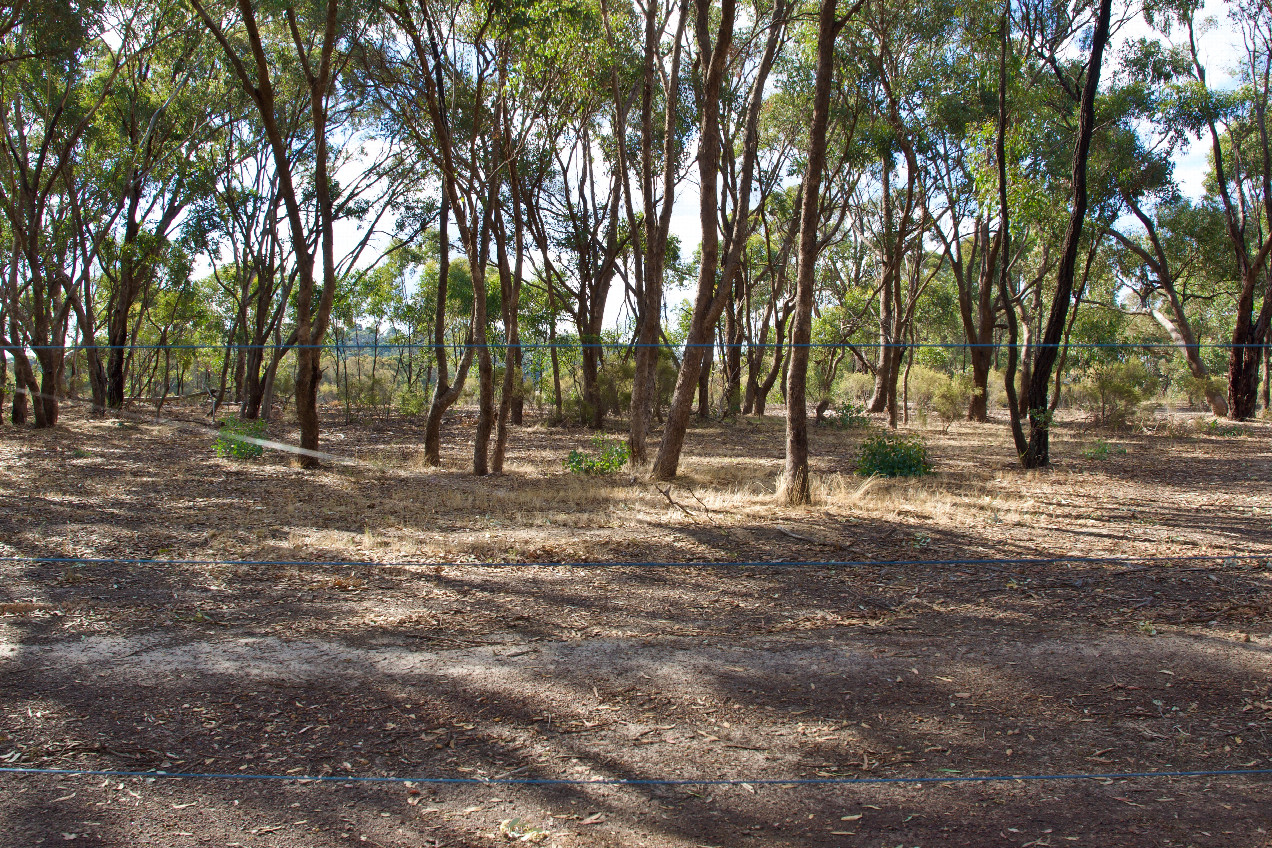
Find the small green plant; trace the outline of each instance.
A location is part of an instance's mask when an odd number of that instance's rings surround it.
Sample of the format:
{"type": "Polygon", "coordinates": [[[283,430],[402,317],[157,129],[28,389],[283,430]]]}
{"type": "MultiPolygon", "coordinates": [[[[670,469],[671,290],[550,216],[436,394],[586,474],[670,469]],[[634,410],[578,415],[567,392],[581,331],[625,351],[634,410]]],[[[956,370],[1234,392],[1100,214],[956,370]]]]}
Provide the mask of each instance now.
{"type": "Polygon", "coordinates": [[[1225,423],[1218,419],[1211,419],[1201,426],[1201,432],[1207,435],[1229,438],[1240,437],[1247,435],[1246,429],[1238,424],[1225,423]]]}
{"type": "Polygon", "coordinates": [[[420,389],[412,389],[401,394],[398,404],[400,413],[409,417],[418,417],[428,410],[429,401],[420,389]]]}
{"type": "Polygon", "coordinates": [[[88,451],[82,448],[75,448],[72,452],[72,456],[78,459],[87,458],[93,455],[88,451]]]}
{"type": "Polygon", "coordinates": [[[229,419],[224,422],[213,443],[213,450],[218,456],[244,460],[258,458],[263,455],[264,448],[253,439],[263,439],[266,433],[267,423],[264,419],[229,419]]]}
{"type": "Polygon", "coordinates": [[[628,444],[620,439],[607,439],[601,435],[593,439],[593,452],[572,450],[564,462],[564,467],[574,474],[609,474],[619,471],[628,463],[630,456],[628,444]]]}
{"type": "Polygon", "coordinates": [[[1139,620],[1136,625],[1138,631],[1142,634],[1148,636],[1153,636],[1157,635],[1157,631],[1153,623],[1147,620],[1139,620]]]}
{"type": "Polygon", "coordinates": [[[845,430],[861,429],[870,425],[870,419],[863,404],[848,400],[843,402],[833,410],[834,414],[831,420],[835,427],[845,430]]]}
{"type": "Polygon", "coordinates": [[[932,468],[927,448],[923,441],[917,436],[909,437],[887,433],[881,433],[868,439],[862,444],[857,461],[857,474],[864,476],[876,476],[892,478],[922,476],[931,472],[932,468]]]}
{"type": "Polygon", "coordinates": [[[1105,440],[1097,440],[1094,444],[1083,450],[1082,454],[1086,458],[1092,460],[1105,460],[1112,454],[1123,455],[1127,455],[1127,449],[1121,446],[1115,447],[1111,445],[1105,440]]]}

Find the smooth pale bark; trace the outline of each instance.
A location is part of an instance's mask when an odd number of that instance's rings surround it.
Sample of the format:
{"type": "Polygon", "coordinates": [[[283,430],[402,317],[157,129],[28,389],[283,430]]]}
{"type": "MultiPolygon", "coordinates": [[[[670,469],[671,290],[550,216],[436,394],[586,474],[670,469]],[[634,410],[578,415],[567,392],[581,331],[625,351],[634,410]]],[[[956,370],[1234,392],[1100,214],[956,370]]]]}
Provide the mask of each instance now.
{"type": "Polygon", "coordinates": [[[824,0],[819,11],[817,60],[807,166],[802,189],[796,287],[796,301],[789,358],[785,468],[778,490],[778,501],[786,505],[802,505],[812,501],[808,462],[807,377],[816,263],[818,252],[817,240],[822,179],[826,157],[826,141],[835,36],[839,29],[835,21],[836,0],[824,0]]]}

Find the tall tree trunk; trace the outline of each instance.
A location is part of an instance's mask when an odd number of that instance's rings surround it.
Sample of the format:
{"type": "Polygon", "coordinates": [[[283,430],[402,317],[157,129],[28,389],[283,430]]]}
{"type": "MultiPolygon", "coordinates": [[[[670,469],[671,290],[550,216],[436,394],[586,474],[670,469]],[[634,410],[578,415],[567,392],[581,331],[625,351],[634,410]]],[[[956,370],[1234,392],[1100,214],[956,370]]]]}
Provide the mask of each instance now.
{"type": "Polygon", "coordinates": [[[736,11],[736,0],[720,0],[718,32],[713,46],[710,31],[714,8],[710,0],[695,0],[695,35],[698,42],[703,81],[700,104],[702,118],[698,161],[702,241],[698,285],[689,332],[662,440],[650,475],[657,480],[675,478],[703,361],[717,321],[732,290],[727,285],[741,260],[749,232],[750,194],[758,148],[758,122],[767,76],[773,65],[792,5],[781,0],[775,5],[764,54],[759,63],[745,117],[741,179],[724,264],[720,262],[718,174],[721,154],[720,121],[720,91],[732,45],[736,11]],[[717,273],[724,282],[717,292],[717,273]]]}
{"type": "Polygon", "coordinates": [[[1078,252],[1088,203],[1086,179],[1088,154],[1095,124],[1095,106],[1104,50],[1109,38],[1111,0],[1100,0],[1096,24],[1091,42],[1091,53],[1079,107],[1079,122],[1072,169],[1072,210],[1057,271],[1057,283],[1047,324],[1036,350],[1029,382],[1027,399],[1030,430],[1028,443],[1021,462],[1027,468],[1040,468],[1050,465],[1049,440],[1051,421],[1049,398],[1052,370],[1057,358],[1071,300],[1078,252]]]}
{"type": "Polygon", "coordinates": [[[446,328],[446,305],[448,290],[450,263],[449,236],[449,195],[443,191],[439,219],[439,272],[437,302],[434,313],[433,350],[437,365],[437,377],[425,426],[425,463],[431,466],[440,466],[440,433],[442,418],[446,410],[456,402],[462,393],[474,352],[471,325],[466,341],[454,385],[450,384],[445,332],[446,328]]]}
{"type": "Polygon", "coordinates": [[[789,361],[785,467],[777,499],[788,506],[811,503],[808,457],[807,394],[807,376],[811,331],[822,173],[825,166],[829,103],[835,39],[839,28],[835,18],[836,0],[823,0],[819,13],[816,73],[806,175],[803,181],[796,288],[796,300],[789,361]]]}
{"type": "Polygon", "coordinates": [[[1028,446],[1022,423],[1016,381],[1019,359],[1017,314],[1010,291],[1010,222],[1007,187],[1007,165],[1005,147],[1008,117],[1007,108],[1008,61],[1011,0],[1006,0],[1000,22],[999,38],[1000,44],[998,83],[998,103],[995,148],[999,213],[999,228],[1001,244],[998,271],[998,287],[1001,303],[1008,325],[1008,354],[1004,377],[1004,386],[1008,402],[1010,432],[1018,456],[1023,458],[1028,446]]]}
{"type": "Polygon", "coordinates": [[[661,331],[666,249],[673,206],[678,144],[677,122],[679,99],[676,82],[679,78],[684,28],[688,17],[688,0],[681,0],[668,80],[670,89],[665,92],[662,163],[662,207],[656,208],[654,186],[654,133],[653,114],[655,73],[654,62],[659,40],[658,16],[659,6],[651,1],[645,5],[646,36],[641,98],[641,185],[644,210],[643,247],[643,286],[639,311],[628,442],[632,464],[642,465],[648,461],[647,435],[651,412],[656,401],[657,365],[660,353],[658,345],[661,331]]]}

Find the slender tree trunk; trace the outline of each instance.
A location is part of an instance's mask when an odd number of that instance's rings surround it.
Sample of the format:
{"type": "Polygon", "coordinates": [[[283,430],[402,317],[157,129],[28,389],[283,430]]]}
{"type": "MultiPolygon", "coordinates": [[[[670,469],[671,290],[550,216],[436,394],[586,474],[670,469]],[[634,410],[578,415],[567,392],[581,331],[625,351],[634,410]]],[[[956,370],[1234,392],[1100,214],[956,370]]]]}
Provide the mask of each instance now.
{"type": "Polygon", "coordinates": [[[1095,106],[1104,50],[1109,38],[1111,11],[1111,0],[1100,0],[1095,28],[1092,36],[1090,60],[1079,106],[1079,127],[1073,160],[1072,177],[1073,206],[1057,272],[1057,284],[1049,317],[1034,358],[1028,389],[1029,442],[1021,463],[1027,468],[1040,468],[1050,465],[1049,442],[1051,414],[1048,402],[1052,369],[1058,356],[1060,344],[1072,295],[1077,256],[1088,203],[1086,179],[1088,154],[1095,124],[1095,106]]]}
{"type": "Polygon", "coordinates": [[[998,271],[998,289],[1008,326],[1008,355],[1004,378],[1004,386],[1008,401],[1010,429],[1018,456],[1023,458],[1028,446],[1022,423],[1016,384],[1017,370],[1019,359],[1017,314],[1010,291],[1010,221],[1007,188],[1007,165],[1005,151],[1005,142],[1007,127],[1007,70],[1010,35],[1009,31],[1011,0],[1007,0],[1000,21],[1000,49],[998,83],[998,107],[995,148],[1001,243],[998,271]]]}
{"type": "Polygon", "coordinates": [[[778,501],[787,505],[800,505],[812,502],[809,476],[807,410],[807,377],[812,318],[821,183],[826,157],[826,141],[835,38],[840,27],[835,20],[836,0],[822,0],[819,15],[816,71],[807,168],[802,190],[794,320],[792,328],[787,400],[786,457],[784,472],[778,491],[778,501]]]}
{"type": "Polygon", "coordinates": [[[425,427],[425,446],[424,457],[426,464],[436,467],[440,465],[440,432],[443,415],[458,399],[462,392],[474,353],[471,325],[458,369],[454,386],[450,385],[445,333],[446,327],[446,306],[450,270],[449,225],[450,209],[448,193],[443,192],[439,220],[439,271],[437,303],[434,314],[433,341],[433,351],[437,366],[437,377],[425,427]]]}
{"type": "MultiPolygon", "coordinates": [[[[709,352],[719,311],[715,309],[716,274],[719,270],[718,173],[720,158],[720,91],[731,46],[736,13],[735,0],[722,0],[719,30],[713,46],[710,34],[714,7],[710,0],[695,0],[695,36],[698,42],[703,79],[698,165],[702,242],[697,292],[684,354],[660,446],[651,474],[654,479],[668,480],[675,477],[704,359],[709,352]]],[[[735,226],[745,226],[740,216],[735,226]]]]}
{"type": "Polygon", "coordinates": [[[710,398],[710,383],[713,369],[714,345],[705,350],[698,382],[698,396],[697,417],[702,421],[706,421],[711,417],[710,398]]]}

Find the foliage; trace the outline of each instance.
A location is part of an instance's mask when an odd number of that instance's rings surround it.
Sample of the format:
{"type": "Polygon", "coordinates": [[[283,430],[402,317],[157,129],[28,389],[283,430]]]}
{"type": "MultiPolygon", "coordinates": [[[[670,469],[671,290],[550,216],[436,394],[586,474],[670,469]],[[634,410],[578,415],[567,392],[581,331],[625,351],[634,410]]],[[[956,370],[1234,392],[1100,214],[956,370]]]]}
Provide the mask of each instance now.
{"type": "Polygon", "coordinates": [[[1226,423],[1218,419],[1210,419],[1200,426],[1200,432],[1206,435],[1228,438],[1240,437],[1248,435],[1247,429],[1238,424],[1226,423]]]}
{"type": "Polygon", "coordinates": [[[1091,413],[1095,424],[1105,426],[1123,426],[1141,402],[1156,391],[1157,382],[1139,359],[1119,362],[1103,362],[1092,365],[1074,387],[1074,396],[1079,407],[1091,413]]]}
{"type": "Polygon", "coordinates": [[[262,419],[242,419],[235,418],[224,421],[212,446],[213,450],[218,456],[243,460],[259,458],[263,455],[264,450],[263,446],[254,441],[265,437],[268,422],[262,419]]]}
{"type": "Polygon", "coordinates": [[[398,408],[401,413],[409,417],[417,417],[423,414],[429,407],[429,399],[425,397],[424,393],[417,388],[411,388],[401,394],[398,401],[398,408]]]}
{"type": "Polygon", "coordinates": [[[1082,451],[1082,455],[1088,459],[1097,461],[1106,459],[1113,453],[1123,455],[1127,455],[1127,449],[1121,446],[1114,448],[1106,440],[1097,440],[1094,444],[1082,451]]]}
{"type": "Polygon", "coordinates": [[[868,439],[862,444],[858,456],[856,473],[862,476],[876,476],[892,478],[924,476],[933,470],[926,445],[919,436],[907,436],[884,432],[868,439]]]}
{"type": "Polygon", "coordinates": [[[949,427],[956,421],[965,417],[971,401],[978,391],[975,387],[971,378],[964,375],[953,375],[944,379],[935,391],[932,402],[933,410],[944,425],[944,430],[948,431],[949,427]]]}
{"type": "Polygon", "coordinates": [[[841,402],[837,407],[833,408],[830,420],[835,427],[845,430],[861,429],[869,426],[871,422],[864,405],[849,400],[841,402]]]}
{"type": "Polygon", "coordinates": [[[862,372],[854,372],[843,375],[840,381],[839,392],[851,402],[864,403],[869,400],[874,390],[874,379],[872,375],[862,372]]]}
{"type": "Polygon", "coordinates": [[[564,462],[565,468],[574,474],[599,475],[615,473],[625,467],[630,458],[629,448],[626,442],[620,439],[609,439],[599,435],[593,439],[593,452],[572,450],[564,462]]]}
{"type": "Polygon", "coordinates": [[[933,399],[946,379],[946,375],[927,367],[917,366],[912,369],[907,383],[909,400],[920,413],[926,414],[932,407],[933,399]]]}

